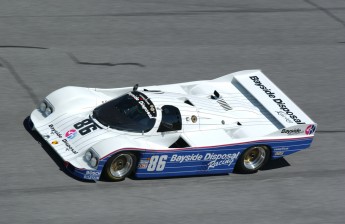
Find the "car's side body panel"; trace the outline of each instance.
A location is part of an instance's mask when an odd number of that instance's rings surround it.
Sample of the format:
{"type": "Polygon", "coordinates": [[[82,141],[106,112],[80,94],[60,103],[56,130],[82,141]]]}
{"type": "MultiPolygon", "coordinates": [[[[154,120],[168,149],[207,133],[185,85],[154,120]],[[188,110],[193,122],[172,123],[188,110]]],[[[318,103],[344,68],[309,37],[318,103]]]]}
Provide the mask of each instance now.
{"type": "Polygon", "coordinates": [[[270,139],[245,142],[233,144],[204,147],[198,147],[180,148],[165,150],[156,150],[132,148],[126,148],[113,152],[101,159],[102,161],[106,161],[113,155],[122,151],[129,151],[136,152],[140,155],[137,168],[135,175],[138,178],[151,178],[162,177],[185,176],[201,175],[220,174],[230,173],[233,172],[234,167],[239,156],[244,150],[252,146],[263,145],[268,146],[271,150],[271,158],[274,159],[280,158],[310,147],[313,139],[312,137],[301,137],[299,138],[270,139]]]}
{"type": "Polygon", "coordinates": [[[279,139],[271,139],[246,142],[228,145],[224,145],[209,147],[187,148],[182,148],[167,150],[154,150],[134,148],[125,148],[114,151],[101,159],[98,166],[97,170],[78,169],[69,164],[68,168],[74,175],[83,179],[98,180],[105,164],[110,157],[118,153],[128,151],[135,152],[139,156],[138,163],[135,173],[135,177],[140,179],[166,177],[191,176],[202,175],[223,174],[232,173],[238,158],[243,151],[251,146],[264,145],[268,146],[271,150],[271,158],[276,159],[309,148],[313,139],[312,137],[303,137],[301,138],[279,139]]]}

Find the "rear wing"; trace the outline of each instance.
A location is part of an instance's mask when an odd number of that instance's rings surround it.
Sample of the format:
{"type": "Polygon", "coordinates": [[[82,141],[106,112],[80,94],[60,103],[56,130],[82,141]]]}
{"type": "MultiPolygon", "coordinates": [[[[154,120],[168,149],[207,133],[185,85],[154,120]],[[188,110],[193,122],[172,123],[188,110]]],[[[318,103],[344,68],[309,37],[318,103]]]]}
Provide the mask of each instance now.
{"type": "Polygon", "coordinates": [[[238,72],[231,74],[235,80],[239,83],[270,113],[285,127],[291,127],[296,125],[307,124],[315,124],[290,98],[286,95],[267,77],[259,70],[251,70],[245,71],[238,72]]]}

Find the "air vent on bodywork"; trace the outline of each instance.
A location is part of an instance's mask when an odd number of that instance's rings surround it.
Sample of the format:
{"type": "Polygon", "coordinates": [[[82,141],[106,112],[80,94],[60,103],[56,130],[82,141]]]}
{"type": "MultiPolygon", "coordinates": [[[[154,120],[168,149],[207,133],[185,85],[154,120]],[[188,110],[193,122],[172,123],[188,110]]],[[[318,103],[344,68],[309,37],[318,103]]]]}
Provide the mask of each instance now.
{"type": "Polygon", "coordinates": [[[226,111],[231,110],[232,109],[228,103],[223,99],[218,99],[217,101],[222,108],[226,111]]]}
{"type": "Polygon", "coordinates": [[[144,89],[145,92],[160,93],[164,93],[160,90],[154,90],[144,89]]]}
{"type": "Polygon", "coordinates": [[[191,101],[190,101],[187,99],[183,102],[189,105],[194,106],[191,101]]]}
{"type": "Polygon", "coordinates": [[[190,147],[190,146],[183,138],[179,137],[179,139],[168,148],[183,148],[190,147]]]}
{"type": "Polygon", "coordinates": [[[184,97],[179,97],[181,98],[176,98],[181,102],[182,102],[191,106],[195,106],[194,105],[188,98],[184,97]]]}

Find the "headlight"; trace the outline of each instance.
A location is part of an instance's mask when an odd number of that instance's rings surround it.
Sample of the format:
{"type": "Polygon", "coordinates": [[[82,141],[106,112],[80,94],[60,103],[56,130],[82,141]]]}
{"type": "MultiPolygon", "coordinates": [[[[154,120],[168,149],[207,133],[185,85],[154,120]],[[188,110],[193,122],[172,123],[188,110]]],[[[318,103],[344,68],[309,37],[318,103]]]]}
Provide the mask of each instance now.
{"type": "Polygon", "coordinates": [[[45,111],[45,113],[48,117],[52,112],[52,108],[51,107],[47,107],[45,111]]]}
{"type": "Polygon", "coordinates": [[[52,112],[53,114],[54,109],[53,111],[53,106],[51,105],[47,99],[45,99],[39,104],[38,109],[43,115],[45,117],[49,116],[52,112]]]}
{"type": "Polygon", "coordinates": [[[99,162],[99,157],[97,153],[92,149],[94,148],[90,148],[84,155],[84,158],[87,163],[92,167],[94,168],[97,167],[97,166],[99,162]]]}
{"type": "Polygon", "coordinates": [[[90,165],[93,167],[96,167],[98,163],[98,159],[96,157],[92,157],[90,161],[90,165]]]}
{"type": "Polygon", "coordinates": [[[41,112],[45,112],[46,108],[47,108],[47,104],[44,102],[43,102],[39,105],[39,109],[41,112]]]}
{"type": "Polygon", "coordinates": [[[89,151],[88,150],[85,154],[85,158],[87,161],[91,161],[92,157],[92,153],[89,151]]]}

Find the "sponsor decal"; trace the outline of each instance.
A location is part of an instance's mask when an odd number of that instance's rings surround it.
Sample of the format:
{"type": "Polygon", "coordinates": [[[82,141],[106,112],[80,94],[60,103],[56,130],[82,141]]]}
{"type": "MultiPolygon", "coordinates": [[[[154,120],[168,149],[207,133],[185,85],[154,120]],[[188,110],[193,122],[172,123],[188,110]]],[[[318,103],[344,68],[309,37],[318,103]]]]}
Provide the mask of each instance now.
{"type": "Polygon", "coordinates": [[[153,104],[149,98],[143,94],[138,92],[131,92],[127,94],[132,97],[139,103],[142,108],[146,113],[150,119],[156,117],[156,110],[153,104]]]}
{"type": "Polygon", "coordinates": [[[129,95],[135,99],[135,100],[139,101],[139,97],[135,95],[131,92],[127,94],[129,95]]]}
{"type": "Polygon", "coordinates": [[[205,156],[205,160],[212,160],[212,161],[208,163],[208,166],[207,170],[211,169],[224,165],[231,166],[236,159],[237,159],[240,154],[240,152],[237,153],[223,154],[207,153],[205,156]]]}
{"type": "Polygon", "coordinates": [[[100,175],[101,173],[101,171],[86,171],[86,175],[100,175]]]}
{"type": "Polygon", "coordinates": [[[153,117],[150,112],[145,105],[146,104],[142,101],[139,101],[139,105],[140,104],[142,108],[146,113],[150,119],[153,118],[153,117]]]}
{"type": "Polygon", "coordinates": [[[301,124],[305,124],[305,122],[303,122],[299,119],[298,118],[294,113],[290,111],[290,110],[281,99],[273,99],[274,102],[277,103],[277,104],[281,110],[282,110],[288,115],[296,122],[294,123],[301,124]]]}
{"type": "Polygon", "coordinates": [[[284,151],[278,151],[273,154],[276,156],[280,156],[284,155],[284,151]]]}
{"type": "Polygon", "coordinates": [[[274,156],[283,156],[285,152],[286,151],[290,149],[287,147],[278,147],[280,148],[275,148],[274,151],[274,156]]]}
{"type": "Polygon", "coordinates": [[[289,149],[290,148],[284,147],[280,147],[278,148],[273,149],[276,151],[285,151],[289,149]]]}
{"type": "Polygon", "coordinates": [[[277,114],[285,119],[287,123],[293,123],[293,122],[289,117],[284,111],[276,111],[277,114]]]}
{"type": "Polygon", "coordinates": [[[148,167],[149,161],[150,160],[140,160],[140,161],[137,168],[142,169],[146,169],[148,167]]]}
{"type": "Polygon", "coordinates": [[[63,139],[62,141],[63,141],[66,147],[66,151],[70,151],[75,154],[79,153],[69,144],[67,139],[63,139]]]}
{"type": "Polygon", "coordinates": [[[53,124],[49,124],[51,125],[48,125],[51,131],[51,134],[55,134],[60,138],[62,138],[62,134],[58,131],[56,130],[53,124]]]}
{"type": "Polygon", "coordinates": [[[295,135],[303,133],[303,132],[300,128],[297,128],[293,129],[283,129],[282,128],[281,133],[286,133],[288,135],[295,135]]]}
{"type": "Polygon", "coordinates": [[[286,151],[290,148],[287,147],[277,147],[279,148],[274,148],[274,156],[283,156],[285,152],[286,151]]]}
{"type": "Polygon", "coordinates": [[[77,131],[74,129],[72,129],[70,130],[65,133],[65,137],[69,139],[70,140],[74,138],[77,134],[77,131]]]}
{"type": "Polygon", "coordinates": [[[59,143],[57,142],[59,141],[55,140],[50,143],[55,145],[59,143]]]}
{"type": "Polygon", "coordinates": [[[240,154],[238,153],[222,154],[211,153],[207,153],[205,156],[204,160],[212,160],[227,159],[231,159],[238,156],[240,154]]]}
{"type": "Polygon", "coordinates": [[[90,180],[98,179],[101,174],[101,171],[86,171],[85,176],[84,174],[84,179],[92,179],[90,180]]]}
{"type": "Polygon", "coordinates": [[[193,161],[199,161],[203,160],[203,155],[199,154],[185,155],[181,155],[175,154],[171,157],[170,162],[180,162],[178,163],[193,161]]]}
{"type": "Polygon", "coordinates": [[[150,105],[153,104],[149,102],[147,97],[141,94],[139,94],[139,100],[144,100],[146,104],[150,105]]]}
{"type": "Polygon", "coordinates": [[[282,99],[277,99],[275,93],[273,92],[261,83],[261,82],[257,76],[250,76],[249,78],[254,82],[256,86],[257,86],[265,92],[268,96],[270,98],[276,103],[280,110],[284,111],[295,123],[300,124],[305,124],[305,122],[302,122],[286,105],[283,101],[282,99]]]}
{"type": "Polygon", "coordinates": [[[316,126],[314,125],[310,125],[306,128],[305,133],[305,134],[310,135],[314,133],[316,129],[316,126]]]}
{"type": "Polygon", "coordinates": [[[269,89],[261,83],[261,82],[257,76],[250,76],[249,78],[254,82],[256,86],[257,86],[265,92],[269,97],[270,98],[276,98],[275,93],[270,90],[272,89],[269,89]]]}

